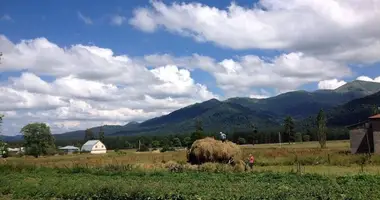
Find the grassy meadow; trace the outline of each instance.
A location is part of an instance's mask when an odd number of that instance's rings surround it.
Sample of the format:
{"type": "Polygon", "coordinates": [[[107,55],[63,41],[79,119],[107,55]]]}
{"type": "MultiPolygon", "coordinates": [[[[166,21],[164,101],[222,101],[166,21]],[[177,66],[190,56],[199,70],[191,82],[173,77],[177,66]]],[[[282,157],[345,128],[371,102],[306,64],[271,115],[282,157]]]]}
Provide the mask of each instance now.
{"type": "Polygon", "coordinates": [[[309,142],[294,144],[273,144],[245,145],[241,146],[243,153],[242,159],[248,159],[248,154],[254,154],[256,162],[254,168],[249,170],[241,163],[234,166],[212,163],[208,163],[198,166],[194,166],[186,163],[186,150],[180,150],[162,153],[156,152],[137,152],[133,150],[121,150],[117,152],[110,151],[106,154],[100,155],[83,154],[61,155],[36,158],[27,156],[21,157],[11,157],[0,160],[0,196],[4,199],[90,199],[147,199],[217,199],[303,199],[307,198],[316,199],[375,199],[380,195],[380,191],[370,188],[380,188],[380,156],[351,155],[349,151],[349,141],[329,141],[326,149],[320,149],[317,142],[309,142]]]}

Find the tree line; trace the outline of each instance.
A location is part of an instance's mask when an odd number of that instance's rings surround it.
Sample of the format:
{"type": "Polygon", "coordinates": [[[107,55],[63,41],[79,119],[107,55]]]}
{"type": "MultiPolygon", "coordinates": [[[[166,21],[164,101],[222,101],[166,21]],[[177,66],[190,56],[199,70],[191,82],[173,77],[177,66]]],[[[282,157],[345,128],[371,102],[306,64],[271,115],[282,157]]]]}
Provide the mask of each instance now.
{"type": "MultiPolygon", "coordinates": [[[[20,131],[24,137],[24,141],[11,143],[13,145],[26,147],[26,154],[37,157],[41,155],[48,155],[56,153],[56,146],[72,145],[80,147],[87,141],[97,139],[103,142],[108,149],[118,150],[119,149],[137,149],[142,151],[150,149],[156,149],[160,148],[173,151],[173,147],[178,147],[189,148],[194,141],[206,137],[220,138],[218,133],[209,133],[205,132],[202,125],[202,121],[196,120],[194,126],[194,131],[189,134],[163,135],[120,136],[106,137],[102,126],[96,134],[90,129],[85,130],[84,138],[81,140],[56,140],[51,133],[49,126],[44,123],[32,123],[25,126],[20,131]]],[[[280,142],[285,143],[315,141],[319,141],[321,148],[326,148],[326,140],[337,140],[348,139],[348,130],[340,128],[327,128],[326,123],[326,118],[322,109],[315,119],[311,118],[304,123],[297,126],[293,118],[289,116],[285,118],[281,127],[276,127],[272,129],[266,129],[260,130],[256,125],[251,125],[250,129],[235,129],[230,132],[226,132],[227,136],[227,140],[240,144],[278,143],[280,142]]],[[[3,142],[0,141],[0,151],[6,149],[3,142]]],[[[0,125],[4,116],[0,116],[0,125]]]]}

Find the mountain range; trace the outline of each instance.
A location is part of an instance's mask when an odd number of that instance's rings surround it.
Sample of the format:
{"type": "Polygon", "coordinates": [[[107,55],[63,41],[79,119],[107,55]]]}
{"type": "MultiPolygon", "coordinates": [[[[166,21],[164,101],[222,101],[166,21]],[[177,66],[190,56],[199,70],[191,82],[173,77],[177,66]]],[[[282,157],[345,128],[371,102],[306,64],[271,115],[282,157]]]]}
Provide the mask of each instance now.
{"type": "MultiPolygon", "coordinates": [[[[291,116],[297,121],[301,121],[311,116],[315,116],[321,108],[327,112],[328,121],[328,125],[333,126],[345,126],[366,119],[371,113],[371,109],[375,106],[380,105],[380,83],[361,81],[357,80],[346,84],[334,90],[318,90],[311,92],[301,90],[285,93],[272,97],[264,99],[246,98],[237,97],[221,101],[214,99],[191,105],[174,111],[166,115],[150,119],[141,123],[135,122],[131,122],[123,126],[109,125],[103,126],[104,133],[109,136],[134,136],[139,135],[170,134],[191,133],[194,129],[194,124],[197,119],[201,121],[206,132],[232,131],[235,129],[249,129],[253,124],[260,129],[264,129],[272,127],[279,127],[286,116],[291,116]]],[[[75,139],[84,137],[84,130],[83,130],[54,135],[58,139],[75,139]]],[[[100,127],[94,127],[90,129],[95,133],[99,132],[100,127]]]]}

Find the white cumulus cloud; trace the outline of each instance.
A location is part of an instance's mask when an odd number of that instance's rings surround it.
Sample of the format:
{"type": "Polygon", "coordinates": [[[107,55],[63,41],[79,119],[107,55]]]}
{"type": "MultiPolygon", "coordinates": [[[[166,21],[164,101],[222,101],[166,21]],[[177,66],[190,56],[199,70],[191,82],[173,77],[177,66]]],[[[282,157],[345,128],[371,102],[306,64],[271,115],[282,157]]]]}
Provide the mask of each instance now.
{"type": "Polygon", "coordinates": [[[333,79],[329,79],[331,80],[324,80],[319,82],[318,85],[318,89],[334,90],[335,89],[340,88],[338,87],[342,86],[346,84],[346,82],[342,80],[333,79]]]}
{"type": "Polygon", "coordinates": [[[371,78],[367,76],[361,76],[356,79],[358,80],[372,82],[376,82],[380,83],[380,76],[372,79],[373,78],[371,78]]]}
{"type": "Polygon", "coordinates": [[[380,60],[380,51],[378,51],[380,42],[380,26],[374,26],[379,23],[380,15],[379,9],[380,5],[380,0],[325,0],[321,1],[315,0],[290,0],[286,1],[276,0],[262,0],[250,7],[243,7],[233,2],[226,9],[222,9],[195,2],[187,3],[175,3],[167,4],[161,1],[153,0],[150,7],[136,8],[133,17],[129,22],[135,27],[147,32],[152,32],[161,28],[180,35],[193,38],[197,41],[210,41],[220,46],[236,49],[277,49],[293,51],[299,51],[331,59],[342,61],[350,61],[372,63],[380,60]]]}
{"type": "Polygon", "coordinates": [[[17,134],[21,127],[27,123],[37,121],[48,122],[51,126],[55,134],[70,130],[91,127],[106,123],[115,124],[124,124],[130,121],[140,121],[159,116],[188,105],[218,97],[203,84],[195,82],[190,71],[175,65],[165,65],[157,66],[153,69],[149,69],[138,61],[132,59],[125,55],[114,55],[113,50],[94,46],[88,46],[79,44],[63,48],[43,38],[23,40],[18,43],[11,42],[7,37],[0,35],[0,49],[3,53],[1,71],[23,71],[20,76],[13,76],[0,83],[0,113],[6,114],[3,130],[7,130],[4,134],[17,134]]]}

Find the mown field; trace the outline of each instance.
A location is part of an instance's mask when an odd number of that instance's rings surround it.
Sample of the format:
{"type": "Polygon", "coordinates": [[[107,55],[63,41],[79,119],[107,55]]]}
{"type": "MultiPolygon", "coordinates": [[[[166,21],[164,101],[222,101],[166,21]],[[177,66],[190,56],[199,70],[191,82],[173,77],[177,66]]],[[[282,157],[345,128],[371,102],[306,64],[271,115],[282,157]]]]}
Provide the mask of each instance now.
{"type": "Polygon", "coordinates": [[[312,142],[297,144],[284,144],[280,147],[276,144],[242,146],[244,159],[251,153],[255,156],[256,162],[255,168],[251,170],[242,165],[231,166],[209,163],[198,166],[193,166],[186,163],[186,153],[183,149],[173,152],[157,153],[149,152],[137,153],[133,150],[110,152],[104,155],[92,155],[86,154],[55,156],[35,158],[31,157],[12,157],[0,161],[0,191],[1,199],[90,199],[148,199],[214,199],[378,199],[380,195],[380,179],[380,156],[350,155],[348,141],[328,142],[327,149],[318,149],[318,143],[312,142]]]}

